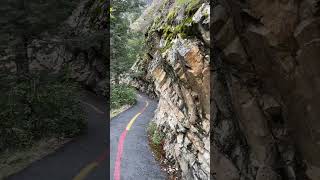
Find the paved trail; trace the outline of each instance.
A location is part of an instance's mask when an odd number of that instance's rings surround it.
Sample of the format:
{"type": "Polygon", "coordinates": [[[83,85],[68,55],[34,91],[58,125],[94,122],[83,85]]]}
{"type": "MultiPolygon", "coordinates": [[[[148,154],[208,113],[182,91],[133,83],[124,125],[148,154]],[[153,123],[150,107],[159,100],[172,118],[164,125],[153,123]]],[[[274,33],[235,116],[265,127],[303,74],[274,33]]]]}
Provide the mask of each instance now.
{"type": "Polygon", "coordinates": [[[107,132],[106,104],[103,98],[94,95],[90,93],[86,93],[85,97],[81,100],[88,114],[88,133],[67,144],[56,152],[34,163],[24,170],[19,173],[8,178],[10,180],[105,180],[109,179],[116,180],[161,180],[166,179],[165,173],[161,172],[160,167],[153,157],[148,145],[147,132],[147,125],[152,118],[156,107],[156,102],[143,95],[138,95],[138,100],[137,104],[128,110],[122,113],[113,119],[110,124],[110,165],[107,161],[109,155],[107,147],[107,132]],[[107,171],[110,167],[110,178],[107,171]]]}
{"type": "Polygon", "coordinates": [[[10,180],[83,180],[104,180],[108,179],[107,170],[109,168],[109,164],[106,159],[108,154],[107,145],[107,129],[106,102],[101,98],[87,92],[82,100],[84,107],[88,114],[88,132],[84,135],[67,144],[56,152],[36,162],[21,172],[8,178],[10,180]]]}
{"type": "Polygon", "coordinates": [[[136,105],[118,116],[112,119],[110,126],[111,131],[110,134],[110,179],[115,180],[162,180],[167,179],[165,175],[160,169],[160,167],[153,157],[148,144],[147,133],[147,128],[148,124],[153,117],[157,103],[143,95],[138,95],[138,101],[136,105]]]}

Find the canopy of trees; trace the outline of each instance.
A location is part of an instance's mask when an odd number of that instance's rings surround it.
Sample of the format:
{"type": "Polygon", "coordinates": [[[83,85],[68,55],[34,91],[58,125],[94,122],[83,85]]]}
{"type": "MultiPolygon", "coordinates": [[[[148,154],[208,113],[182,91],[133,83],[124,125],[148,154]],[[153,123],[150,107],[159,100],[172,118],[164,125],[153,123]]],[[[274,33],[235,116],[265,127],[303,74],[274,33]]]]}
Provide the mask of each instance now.
{"type": "Polygon", "coordinates": [[[130,26],[141,14],[144,4],[143,0],[113,0],[111,6],[111,64],[111,75],[117,84],[119,76],[120,75],[128,71],[133,64],[137,59],[141,53],[143,48],[143,34],[137,32],[133,32],[130,28],[130,26]]]}

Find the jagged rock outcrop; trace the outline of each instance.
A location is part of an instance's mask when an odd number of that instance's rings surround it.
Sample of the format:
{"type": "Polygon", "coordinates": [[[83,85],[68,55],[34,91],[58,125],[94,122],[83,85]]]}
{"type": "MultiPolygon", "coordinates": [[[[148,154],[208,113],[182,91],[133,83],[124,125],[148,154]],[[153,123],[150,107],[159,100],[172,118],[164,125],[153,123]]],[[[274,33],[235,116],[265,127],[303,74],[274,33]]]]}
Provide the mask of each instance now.
{"type": "Polygon", "coordinates": [[[319,121],[320,113],[319,109],[320,95],[319,81],[320,73],[319,59],[320,55],[320,40],[319,2],[314,0],[303,0],[299,1],[289,0],[284,1],[252,0],[243,1],[223,0],[218,0],[213,3],[211,25],[211,45],[213,49],[211,72],[211,120],[213,133],[211,150],[213,158],[211,166],[212,178],[219,180],[230,180],[249,179],[253,180],[308,179],[316,180],[320,178],[319,168],[320,168],[319,121]]]}
{"type": "Polygon", "coordinates": [[[320,45],[319,0],[286,1],[250,0],[244,1],[219,0],[211,2],[211,42],[208,33],[209,14],[208,6],[204,1],[200,2],[201,6],[193,6],[195,1],[179,1],[187,3],[177,8],[178,1],[163,1],[152,25],[146,33],[147,43],[151,46],[146,57],[137,64],[136,71],[142,72],[144,81],[154,84],[159,100],[155,121],[166,134],[165,147],[166,157],[177,165],[181,169],[183,179],[202,179],[233,180],[245,179],[251,180],[310,179],[315,180],[320,179],[319,139],[320,95],[319,80],[320,72],[319,59],[320,45]],[[209,60],[209,42],[212,48],[211,64],[209,60]],[[211,152],[211,165],[209,161],[209,152],[211,152]],[[210,63],[210,78],[208,68],[210,63]],[[211,140],[209,131],[211,125],[211,140]]]}
{"type": "Polygon", "coordinates": [[[109,54],[108,52],[109,44],[107,40],[109,35],[107,29],[107,9],[106,2],[94,0],[82,0],[78,7],[58,31],[54,36],[51,34],[44,34],[40,40],[35,40],[31,46],[30,51],[30,70],[47,70],[53,73],[58,73],[62,71],[67,71],[70,73],[70,77],[90,89],[102,94],[108,86],[108,77],[107,77],[109,54]]]}
{"type": "MultiPolygon", "coordinates": [[[[165,136],[164,150],[166,154],[166,159],[177,167],[181,172],[182,179],[209,179],[210,173],[210,111],[209,96],[210,72],[209,63],[210,59],[209,54],[209,21],[210,7],[208,2],[204,1],[156,1],[160,4],[159,11],[155,12],[157,17],[146,33],[146,40],[149,48],[144,58],[136,63],[133,68],[136,74],[138,74],[132,84],[138,87],[142,87],[144,91],[156,93],[159,101],[154,120],[160,131],[164,132],[165,136]]],[[[149,8],[149,12],[153,12],[149,8]]]]}

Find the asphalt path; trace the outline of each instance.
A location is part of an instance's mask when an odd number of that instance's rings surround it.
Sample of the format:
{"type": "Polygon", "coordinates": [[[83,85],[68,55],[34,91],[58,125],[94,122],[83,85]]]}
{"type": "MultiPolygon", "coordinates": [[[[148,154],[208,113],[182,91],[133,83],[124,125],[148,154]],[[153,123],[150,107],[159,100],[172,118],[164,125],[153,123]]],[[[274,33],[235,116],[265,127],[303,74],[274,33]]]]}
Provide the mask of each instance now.
{"type": "Polygon", "coordinates": [[[108,136],[107,132],[107,104],[103,97],[99,97],[89,92],[85,92],[84,96],[81,100],[84,108],[88,116],[88,129],[86,134],[76,138],[59,149],[55,152],[33,163],[28,167],[20,172],[8,178],[10,180],[83,180],[104,180],[108,178],[110,174],[105,170],[109,168],[108,157],[107,140],[108,136]]]}
{"type": "Polygon", "coordinates": [[[113,118],[110,124],[110,173],[110,179],[115,180],[162,180],[166,179],[165,173],[161,171],[160,166],[153,156],[148,144],[147,129],[149,123],[152,119],[157,105],[156,101],[150,99],[146,96],[140,93],[137,97],[137,101],[136,105],[116,117],[113,118]]]}
{"type": "Polygon", "coordinates": [[[158,163],[154,158],[148,145],[147,128],[150,121],[153,118],[157,103],[153,100],[142,94],[137,95],[137,102],[133,107],[113,118],[110,124],[110,152],[107,146],[108,142],[108,125],[106,103],[105,99],[86,91],[84,96],[81,100],[88,117],[88,129],[87,133],[71,141],[55,152],[35,162],[20,172],[8,178],[8,180],[105,180],[109,179],[118,180],[162,180],[166,179],[165,173],[161,171],[158,163]]]}

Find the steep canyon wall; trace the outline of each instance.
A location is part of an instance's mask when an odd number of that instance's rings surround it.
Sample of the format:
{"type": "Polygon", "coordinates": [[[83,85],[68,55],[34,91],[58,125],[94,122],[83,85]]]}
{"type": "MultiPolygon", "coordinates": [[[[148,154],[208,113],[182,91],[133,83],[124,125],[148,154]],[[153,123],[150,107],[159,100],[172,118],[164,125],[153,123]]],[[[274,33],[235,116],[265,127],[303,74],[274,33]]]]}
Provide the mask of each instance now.
{"type": "Polygon", "coordinates": [[[320,66],[319,62],[320,52],[320,40],[319,2],[314,0],[246,0],[242,1],[228,0],[211,1],[211,12],[207,1],[163,1],[152,24],[146,33],[147,42],[149,46],[146,56],[135,65],[135,71],[145,74],[139,80],[144,86],[144,90],[155,92],[160,100],[154,121],[166,135],[164,149],[167,157],[181,170],[183,179],[205,179],[230,180],[247,179],[252,180],[309,179],[316,180],[320,178],[319,120],[320,90],[319,86],[320,66]],[[209,51],[211,47],[211,58],[209,51]],[[209,153],[211,152],[211,163],[209,153]]]}
{"type": "Polygon", "coordinates": [[[154,121],[158,126],[159,130],[165,134],[164,150],[168,161],[174,164],[181,172],[182,179],[208,179],[210,175],[210,104],[210,92],[209,41],[209,23],[210,7],[208,2],[204,1],[186,1],[181,2],[168,0],[170,1],[157,1],[158,5],[155,11],[155,20],[146,33],[147,52],[144,58],[138,62],[133,68],[135,72],[142,74],[140,78],[136,78],[133,85],[150,94],[156,94],[159,100],[158,107],[156,111],[154,121]]]}
{"type": "Polygon", "coordinates": [[[70,77],[81,84],[85,87],[100,94],[107,94],[108,78],[109,51],[108,50],[110,46],[108,40],[109,36],[108,27],[107,5],[106,2],[94,0],[81,0],[79,5],[65,23],[58,27],[56,32],[53,34],[44,33],[41,37],[41,39],[34,40],[30,47],[30,68],[32,71],[45,70],[54,73],[68,71],[70,77]]]}
{"type": "Polygon", "coordinates": [[[211,106],[211,119],[213,134],[212,153],[213,157],[212,170],[216,179],[270,179],[274,180],[283,179],[319,179],[319,137],[319,100],[320,96],[319,82],[320,68],[319,64],[320,50],[319,41],[320,35],[319,2],[310,0],[295,1],[288,0],[284,1],[250,0],[245,1],[220,0],[213,2],[211,25],[213,56],[211,78],[212,97],[211,106]]]}

